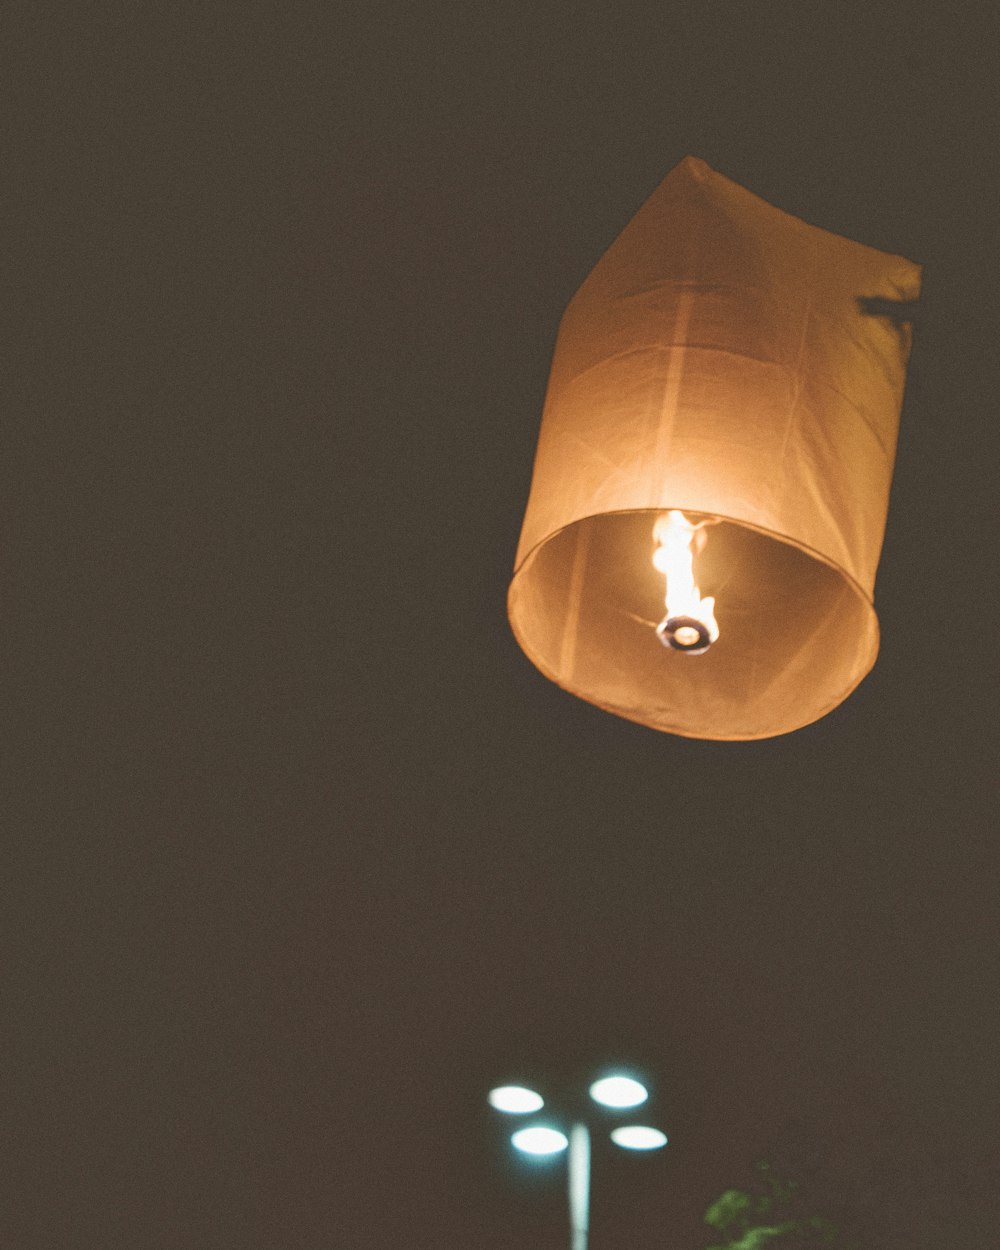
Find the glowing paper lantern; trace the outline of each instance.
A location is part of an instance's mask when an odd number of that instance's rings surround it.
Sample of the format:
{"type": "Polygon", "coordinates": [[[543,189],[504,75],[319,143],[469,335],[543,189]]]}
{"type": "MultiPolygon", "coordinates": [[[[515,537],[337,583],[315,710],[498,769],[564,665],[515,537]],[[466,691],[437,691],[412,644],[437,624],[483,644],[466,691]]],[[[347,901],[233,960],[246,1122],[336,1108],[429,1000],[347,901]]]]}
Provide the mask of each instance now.
{"type": "Polygon", "coordinates": [[[559,332],[508,608],[519,645],[543,673],[565,689],[617,715],[675,734],[714,739],[753,739],[789,732],[824,715],[845,699],[875,663],[879,630],[871,599],[885,522],[911,331],[901,320],[865,314],[863,301],[912,302],[919,294],[920,266],[809,225],[773,207],[690,156],[674,168],[598,263],[566,310],[559,332]]]}

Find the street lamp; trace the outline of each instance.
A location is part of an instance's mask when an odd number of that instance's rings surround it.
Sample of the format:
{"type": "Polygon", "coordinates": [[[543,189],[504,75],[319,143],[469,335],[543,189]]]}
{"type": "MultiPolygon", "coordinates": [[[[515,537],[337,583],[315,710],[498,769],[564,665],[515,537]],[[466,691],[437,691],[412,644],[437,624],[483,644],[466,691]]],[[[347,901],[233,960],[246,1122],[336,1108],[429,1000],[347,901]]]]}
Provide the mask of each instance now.
{"type": "MultiPolygon", "coordinates": [[[[590,1128],[584,1115],[578,1113],[566,1118],[558,1115],[548,1121],[536,1120],[517,1129],[511,1136],[511,1142],[520,1152],[533,1156],[549,1156],[567,1151],[567,1178],[572,1250],[587,1250],[589,1223],[589,1206],[591,1139],[590,1128]]],[[[649,1092],[638,1080],[620,1073],[612,1073],[595,1080],[589,1087],[589,1099],[610,1111],[620,1113],[645,1104],[649,1092]]],[[[518,1116],[533,1116],[545,1106],[545,1100],[535,1091],[519,1084],[495,1087],[487,1096],[491,1106],[505,1115],[518,1116]]],[[[610,1133],[610,1140],[624,1149],[643,1151],[658,1149],[667,1144],[667,1135],[650,1125],[630,1123],[616,1126],[610,1133]]]]}

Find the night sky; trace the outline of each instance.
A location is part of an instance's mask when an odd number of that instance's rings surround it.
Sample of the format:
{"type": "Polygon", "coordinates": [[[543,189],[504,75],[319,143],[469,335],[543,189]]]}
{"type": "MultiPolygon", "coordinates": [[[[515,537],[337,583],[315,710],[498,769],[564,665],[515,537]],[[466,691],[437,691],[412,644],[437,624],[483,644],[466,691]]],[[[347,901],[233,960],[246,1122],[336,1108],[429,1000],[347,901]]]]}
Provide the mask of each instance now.
{"type": "Polygon", "coordinates": [[[3,479],[2,1020],[0,1244],[13,1250],[546,1250],[567,1245],[561,1165],[534,1170],[515,1159],[485,1092],[502,1079],[575,1090],[617,1060],[649,1076],[668,1149],[646,1158],[595,1146],[592,1250],[700,1250],[704,1207],[764,1153],[782,1159],[877,1250],[979,1248],[997,1244],[997,714],[999,22],[987,6],[664,3],[573,6],[494,4],[15,4],[4,15],[13,144],[5,158],[3,479]],[[806,730],[749,745],[685,741],[614,718],[556,689],[519,652],[504,606],[558,319],[578,284],[668,170],[689,152],[791,214],[926,267],[876,601],[884,639],[876,668],[844,705],[806,730]]]}

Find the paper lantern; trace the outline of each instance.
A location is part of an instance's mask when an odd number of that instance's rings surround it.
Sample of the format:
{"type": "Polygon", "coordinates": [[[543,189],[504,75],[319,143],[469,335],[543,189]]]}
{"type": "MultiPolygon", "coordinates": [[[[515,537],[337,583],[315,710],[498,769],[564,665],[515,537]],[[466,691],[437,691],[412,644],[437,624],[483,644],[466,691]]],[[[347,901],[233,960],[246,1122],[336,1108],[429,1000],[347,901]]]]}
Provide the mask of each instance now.
{"type": "Polygon", "coordinates": [[[617,715],[672,733],[711,739],[755,739],[785,733],[820,718],[844,700],[874,664],[880,634],[871,596],[884,530],[911,333],[904,321],[865,313],[865,301],[911,302],[919,295],[920,266],[806,224],[768,204],[690,156],[673,169],[597,264],[565,311],[555,349],[529,498],[508,599],[510,621],[520,645],[536,666],[561,687],[617,715]]]}

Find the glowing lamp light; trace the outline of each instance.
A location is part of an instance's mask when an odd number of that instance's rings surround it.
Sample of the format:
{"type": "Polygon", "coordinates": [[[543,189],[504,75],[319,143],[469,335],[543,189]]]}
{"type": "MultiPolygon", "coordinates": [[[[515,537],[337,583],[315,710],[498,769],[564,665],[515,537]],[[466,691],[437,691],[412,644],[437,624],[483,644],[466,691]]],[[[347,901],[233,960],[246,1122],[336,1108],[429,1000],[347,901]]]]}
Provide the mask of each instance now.
{"type": "Polygon", "coordinates": [[[494,1088],[488,1095],[488,1101],[495,1109],[508,1114],[522,1114],[536,1112],[544,1106],[544,1099],[534,1091],[524,1087],[511,1085],[494,1088]]]}
{"type": "Polygon", "coordinates": [[[590,1088],[590,1096],[597,1102],[607,1107],[618,1109],[632,1108],[641,1104],[647,1100],[648,1092],[640,1082],[631,1078],[618,1075],[603,1078],[593,1083],[590,1088]]]}
{"type": "Polygon", "coordinates": [[[511,1138],[512,1144],[520,1151],[527,1154],[541,1156],[559,1153],[567,1149],[569,1141],[566,1135],[555,1129],[546,1126],[536,1125],[516,1131],[511,1138]]]}
{"type": "Polygon", "coordinates": [[[620,1127],[613,1130],[610,1135],[615,1144],[630,1150],[653,1150],[658,1149],[666,1145],[668,1141],[667,1136],[659,1130],[652,1127],[634,1125],[620,1127]]]}
{"type": "MultiPolygon", "coordinates": [[[[591,1154],[591,1119],[578,1104],[576,1112],[567,1117],[565,1133],[545,1123],[532,1123],[512,1134],[510,1140],[517,1150],[530,1156],[545,1157],[566,1153],[566,1174],[571,1250],[587,1250],[589,1235],[591,1154]]],[[[605,1075],[590,1085],[590,1098],[615,1112],[647,1102],[647,1088],[638,1080],[618,1072],[605,1075]]],[[[535,1111],[543,1105],[542,1096],[522,1086],[508,1085],[494,1088],[488,1095],[489,1104],[501,1112],[518,1114],[535,1111]]],[[[652,1127],[632,1124],[615,1128],[610,1137],[618,1145],[633,1151],[653,1151],[667,1144],[666,1134],[652,1127]]],[[[691,552],[698,544],[689,540],[695,529],[682,517],[682,522],[668,521],[669,535],[663,546],[674,540],[670,536],[683,530],[686,536],[683,541],[691,552]]]]}
{"type": "Polygon", "coordinates": [[[691,156],[671,171],[599,260],[565,310],[554,352],[529,496],[508,596],[508,616],[517,641],[532,663],[561,688],[615,715],[667,732],[707,740],[750,740],[788,733],[827,714],[848,697],[874,664],[880,640],[873,596],[886,519],[912,329],[902,310],[919,298],[921,266],[803,222],[772,206],[691,156]]]}

